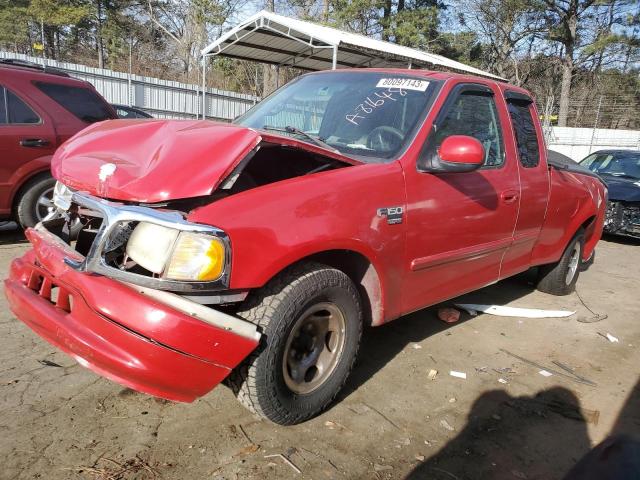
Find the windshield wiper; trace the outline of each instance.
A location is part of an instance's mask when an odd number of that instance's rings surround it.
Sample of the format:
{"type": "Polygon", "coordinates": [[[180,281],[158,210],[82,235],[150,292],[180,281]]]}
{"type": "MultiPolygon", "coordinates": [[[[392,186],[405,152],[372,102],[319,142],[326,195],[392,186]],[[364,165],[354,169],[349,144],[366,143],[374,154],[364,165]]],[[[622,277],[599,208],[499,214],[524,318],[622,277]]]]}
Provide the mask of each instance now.
{"type": "Polygon", "coordinates": [[[265,125],[262,128],[265,130],[277,131],[282,132],[301,135],[310,140],[315,144],[323,148],[331,151],[335,153],[342,154],[339,150],[325,142],[320,138],[295,127],[291,126],[280,127],[265,125]]]}

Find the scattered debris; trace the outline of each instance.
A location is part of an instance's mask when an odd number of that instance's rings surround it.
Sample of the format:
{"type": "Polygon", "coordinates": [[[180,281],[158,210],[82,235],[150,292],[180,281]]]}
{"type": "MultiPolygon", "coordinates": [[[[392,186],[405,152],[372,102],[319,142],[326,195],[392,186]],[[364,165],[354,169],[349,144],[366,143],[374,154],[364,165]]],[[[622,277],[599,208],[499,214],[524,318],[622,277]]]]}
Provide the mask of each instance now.
{"type": "Polygon", "coordinates": [[[389,465],[382,465],[375,463],[374,464],[374,471],[376,472],[380,472],[384,471],[393,470],[393,467],[389,465]]]}
{"type": "Polygon", "coordinates": [[[499,349],[504,353],[513,357],[529,365],[552,374],[567,378],[576,382],[594,387],[598,386],[596,383],[591,381],[572,372],[573,371],[566,373],[549,368],[508,351],[505,349],[499,349]]]}
{"type": "Polygon", "coordinates": [[[56,367],[60,368],[64,368],[63,366],[51,361],[44,359],[42,360],[38,360],[39,363],[45,366],[56,367]]]}
{"type": "Polygon", "coordinates": [[[554,360],[551,362],[556,365],[565,371],[569,373],[575,377],[583,381],[589,382],[589,380],[577,374],[573,369],[562,363],[558,361],[554,360]]]}
{"type": "Polygon", "coordinates": [[[447,430],[451,431],[455,431],[455,428],[448,423],[447,420],[444,419],[440,421],[440,425],[447,430]]]}
{"type": "Polygon", "coordinates": [[[440,320],[446,323],[456,323],[460,318],[460,311],[456,309],[448,307],[438,308],[437,315],[440,320]]]}
{"type": "Polygon", "coordinates": [[[500,420],[503,418],[499,415],[497,414],[492,414],[492,418],[499,421],[500,420]]]}
{"type": "Polygon", "coordinates": [[[553,374],[548,371],[544,369],[539,371],[539,374],[545,377],[549,377],[553,375],[553,374]]]}
{"type": "Polygon", "coordinates": [[[486,366],[482,366],[484,367],[475,367],[476,372],[479,373],[488,373],[488,367],[486,366]]]}
{"type": "Polygon", "coordinates": [[[255,444],[251,444],[239,450],[234,456],[238,456],[247,455],[253,453],[254,453],[260,449],[260,446],[255,444]]]}
{"type": "Polygon", "coordinates": [[[598,334],[602,336],[608,340],[612,343],[619,343],[619,339],[609,333],[604,334],[600,332],[597,332],[598,334]]]}
{"type": "Polygon", "coordinates": [[[517,373],[516,371],[509,367],[505,367],[505,368],[494,369],[495,372],[503,374],[513,374],[517,373]]]}
{"type": "Polygon", "coordinates": [[[575,311],[548,310],[524,308],[510,307],[495,305],[467,304],[455,304],[455,306],[469,312],[474,311],[479,311],[487,314],[506,317],[542,318],[561,318],[568,317],[576,313],[575,311]]]}
{"type": "Polygon", "coordinates": [[[454,403],[458,400],[454,397],[453,397],[449,399],[449,403],[454,403]]]}
{"type": "Polygon", "coordinates": [[[415,459],[420,462],[424,462],[425,460],[425,456],[421,455],[417,455],[416,454],[415,459]]]}
{"type": "Polygon", "coordinates": [[[597,410],[586,409],[560,398],[542,398],[538,397],[532,401],[547,408],[551,411],[567,418],[597,425],[599,420],[600,412],[597,410]]]}
{"type": "Polygon", "coordinates": [[[462,372],[454,371],[450,371],[450,376],[456,377],[457,378],[466,379],[467,377],[466,373],[462,372]]]}
{"type": "Polygon", "coordinates": [[[341,424],[337,422],[329,421],[325,421],[324,425],[328,427],[328,428],[332,430],[338,428],[336,429],[343,430],[348,430],[348,428],[341,424]]]}
{"type": "Polygon", "coordinates": [[[430,369],[429,373],[428,374],[428,379],[430,380],[434,380],[436,377],[438,373],[438,371],[434,369],[430,369]]]}
{"type": "Polygon", "coordinates": [[[422,346],[418,344],[414,343],[413,345],[412,343],[412,348],[415,349],[422,349],[422,346]]]}
{"type": "Polygon", "coordinates": [[[502,378],[499,378],[498,381],[499,383],[504,384],[508,384],[508,381],[502,378]]]}
{"type": "Polygon", "coordinates": [[[137,455],[133,458],[122,463],[102,455],[89,467],[81,467],[81,471],[86,472],[92,475],[97,479],[111,479],[115,480],[125,478],[125,473],[129,479],[130,474],[140,479],[145,478],[156,479],[158,476],[158,472],[146,462],[137,455]],[[110,466],[99,466],[99,462],[109,462],[110,466]]]}
{"type": "Polygon", "coordinates": [[[280,458],[295,471],[299,474],[303,473],[302,472],[299,468],[284,455],[282,454],[272,454],[270,455],[265,455],[264,458],[276,458],[274,457],[280,458]]]}
{"type": "Polygon", "coordinates": [[[608,318],[608,314],[597,313],[592,310],[583,300],[577,289],[576,288],[575,292],[578,298],[582,304],[592,315],[591,317],[579,317],[576,321],[583,323],[595,323],[608,318]]]}
{"type": "Polygon", "coordinates": [[[528,477],[524,473],[517,470],[512,470],[511,472],[513,476],[519,479],[523,480],[527,480],[528,477]]]}

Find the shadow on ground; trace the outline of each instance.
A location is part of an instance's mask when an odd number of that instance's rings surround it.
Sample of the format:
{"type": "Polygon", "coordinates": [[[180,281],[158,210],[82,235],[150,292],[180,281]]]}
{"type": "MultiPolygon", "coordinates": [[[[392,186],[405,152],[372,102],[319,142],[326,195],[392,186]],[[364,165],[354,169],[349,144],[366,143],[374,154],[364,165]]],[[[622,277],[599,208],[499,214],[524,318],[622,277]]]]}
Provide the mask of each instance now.
{"type": "Polygon", "coordinates": [[[480,480],[517,479],[612,480],[640,479],[640,381],[628,397],[609,438],[592,450],[587,432],[587,422],[594,421],[593,412],[582,410],[576,395],[564,388],[555,388],[543,391],[532,397],[512,397],[503,391],[493,391],[483,394],[474,402],[463,430],[436,454],[417,466],[405,479],[412,480],[476,479],[480,480]]]}
{"type": "Polygon", "coordinates": [[[437,309],[443,306],[450,306],[454,303],[486,303],[503,305],[522,297],[534,290],[535,271],[531,271],[500,282],[496,284],[437,305],[412,313],[380,327],[366,329],[363,336],[361,348],[356,366],[347,383],[338,398],[337,404],[354,392],[380,370],[411,343],[418,343],[431,336],[449,329],[454,329],[471,318],[468,314],[462,312],[460,321],[453,324],[447,324],[437,319],[437,309]]]}
{"type": "Polygon", "coordinates": [[[580,410],[578,400],[572,392],[563,388],[554,388],[541,392],[533,397],[512,397],[503,391],[491,391],[483,394],[475,401],[469,413],[467,423],[463,430],[437,453],[416,467],[406,478],[410,480],[475,479],[559,479],[591,448],[585,418],[580,410]]]}
{"type": "Polygon", "coordinates": [[[27,241],[25,237],[22,229],[17,226],[14,222],[0,222],[0,245],[15,244],[24,243],[27,241]]]}

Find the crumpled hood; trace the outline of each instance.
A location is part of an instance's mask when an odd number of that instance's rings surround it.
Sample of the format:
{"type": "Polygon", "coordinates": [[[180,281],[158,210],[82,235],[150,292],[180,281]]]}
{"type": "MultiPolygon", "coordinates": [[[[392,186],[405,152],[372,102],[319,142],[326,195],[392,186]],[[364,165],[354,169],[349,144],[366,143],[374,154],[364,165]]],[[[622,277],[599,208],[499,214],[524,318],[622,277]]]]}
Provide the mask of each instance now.
{"type": "Polygon", "coordinates": [[[245,127],[207,121],[157,120],[113,120],[95,124],[85,129],[61,146],[56,152],[52,161],[52,172],[55,178],[72,188],[110,199],[149,203],[160,202],[170,199],[190,198],[210,194],[233,169],[261,140],[260,133],[245,127]]]}
{"type": "Polygon", "coordinates": [[[608,195],[610,200],[623,201],[640,202],[640,181],[628,178],[612,176],[613,175],[601,175],[608,188],[608,195]]]}

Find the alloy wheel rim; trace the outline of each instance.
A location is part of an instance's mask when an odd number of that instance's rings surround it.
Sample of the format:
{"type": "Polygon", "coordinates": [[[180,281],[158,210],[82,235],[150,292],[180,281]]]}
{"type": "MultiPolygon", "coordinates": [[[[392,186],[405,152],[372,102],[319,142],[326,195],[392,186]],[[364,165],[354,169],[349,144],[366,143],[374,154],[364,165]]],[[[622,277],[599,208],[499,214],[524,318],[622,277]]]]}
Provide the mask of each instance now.
{"type": "Polygon", "coordinates": [[[54,188],[52,187],[43,192],[38,198],[35,211],[37,219],[40,222],[50,214],[55,208],[53,201],[53,196],[54,188]]]}
{"type": "Polygon", "coordinates": [[[285,346],[283,361],[283,372],[285,383],[290,390],[297,394],[309,394],[324,384],[334,371],[341,357],[345,341],[345,334],[346,324],[344,314],[335,304],[328,302],[314,304],[299,317],[290,333],[285,346]]]}
{"type": "Polygon", "coordinates": [[[572,251],[571,256],[569,260],[567,273],[565,279],[566,284],[570,285],[574,278],[578,269],[579,262],[580,258],[580,249],[577,242],[572,251]]]}

